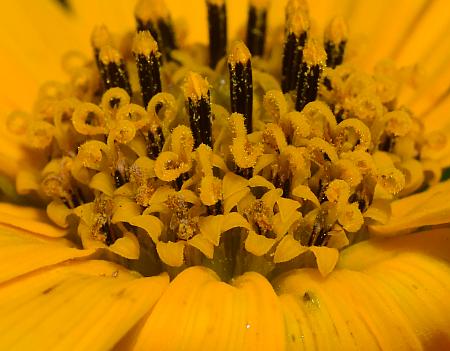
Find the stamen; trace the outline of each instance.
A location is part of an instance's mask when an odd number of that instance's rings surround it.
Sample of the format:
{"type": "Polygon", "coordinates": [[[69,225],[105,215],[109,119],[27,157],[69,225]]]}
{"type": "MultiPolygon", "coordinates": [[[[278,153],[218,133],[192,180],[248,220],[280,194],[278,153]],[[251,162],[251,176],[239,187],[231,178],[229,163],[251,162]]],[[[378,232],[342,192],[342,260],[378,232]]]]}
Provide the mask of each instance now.
{"type": "Polygon", "coordinates": [[[210,67],[214,68],[220,59],[226,55],[227,37],[227,29],[226,6],[225,0],[206,0],[207,4],[208,16],[209,38],[210,60],[210,67]]]}
{"type": "Polygon", "coordinates": [[[189,207],[187,203],[182,196],[178,195],[169,195],[168,199],[166,202],[167,207],[171,210],[173,214],[171,222],[173,227],[176,232],[177,237],[175,240],[179,239],[182,240],[188,240],[190,239],[199,232],[198,222],[198,218],[191,216],[189,212],[189,207]]]}
{"type": "Polygon", "coordinates": [[[146,107],[153,96],[162,91],[159,67],[159,58],[160,54],[158,50],[158,45],[151,35],[149,31],[142,31],[136,34],[133,45],[133,52],[135,56],[143,101],[143,105],[146,107]]]}
{"type": "Polygon", "coordinates": [[[234,44],[228,57],[228,66],[230,74],[230,89],[231,111],[243,114],[245,119],[245,126],[248,133],[252,133],[252,115],[253,89],[252,78],[251,55],[249,51],[243,42],[239,41],[234,44]]]}
{"type": "Polygon", "coordinates": [[[326,54],[322,46],[316,40],[309,40],[305,47],[303,54],[303,62],[301,63],[297,78],[297,85],[296,110],[301,111],[308,103],[313,101],[316,99],[318,90],[319,82],[326,60],[326,54]]]}
{"type": "Polygon", "coordinates": [[[190,125],[194,138],[196,148],[202,143],[211,147],[212,147],[212,136],[211,127],[212,121],[209,85],[206,79],[203,78],[198,74],[194,72],[189,72],[187,76],[183,87],[187,110],[190,118],[190,125]]]}
{"type": "Polygon", "coordinates": [[[110,45],[108,46],[112,46],[112,39],[110,34],[106,26],[104,25],[100,25],[102,26],[96,26],[92,32],[91,37],[91,43],[94,53],[95,60],[98,68],[100,69],[101,67],[99,59],[100,50],[104,47],[110,45]]]}
{"type": "MultiPolygon", "coordinates": [[[[135,10],[134,14],[135,14],[136,23],[138,32],[147,30],[151,33],[152,37],[158,40],[157,28],[154,22],[154,10],[155,10],[153,5],[162,3],[158,1],[153,2],[150,0],[141,0],[136,3],[135,10]]],[[[161,10],[161,8],[158,9],[161,10]]]]}
{"type": "Polygon", "coordinates": [[[130,96],[132,95],[131,87],[129,82],[128,73],[124,62],[119,52],[110,45],[105,45],[107,46],[102,47],[99,54],[99,61],[100,71],[105,89],[109,89],[114,87],[118,87],[123,89],[127,91],[130,96]]]}
{"type": "Polygon", "coordinates": [[[265,204],[263,200],[255,200],[252,204],[247,210],[247,215],[249,219],[254,225],[258,229],[258,234],[266,236],[268,238],[273,238],[274,236],[272,222],[272,212],[270,208],[265,204]]]}
{"type": "MultiPolygon", "coordinates": [[[[101,48],[109,45],[113,45],[111,36],[105,24],[100,26],[96,26],[92,32],[91,37],[91,43],[93,50],[95,62],[101,78],[103,79],[104,75],[104,68],[100,61],[99,57],[101,48]]],[[[102,89],[102,87],[99,88],[102,89]]]]}
{"type": "Polygon", "coordinates": [[[331,229],[331,225],[327,225],[327,214],[325,210],[321,210],[317,216],[315,221],[314,223],[313,230],[310,237],[308,242],[308,246],[319,246],[323,245],[328,235],[327,232],[331,229]]]}
{"type": "Polygon", "coordinates": [[[154,130],[150,130],[147,137],[147,153],[150,158],[154,160],[156,159],[161,152],[163,148],[165,139],[162,130],[161,126],[157,126],[154,130]]]}
{"type": "Polygon", "coordinates": [[[249,142],[247,137],[247,133],[245,125],[245,120],[243,115],[238,113],[233,113],[229,119],[233,135],[232,145],[230,146],[230,150],[233,156],[236,167],[235,173],[245,178],[250,179],[253,175],[253,170],[259,157],[260,157],[263,152],[263,145],[261,144],[254,145],[249,142]]]}
{"type": "Polygon", "coordinates": [[[267,23],[267,11],[269,3],[269,0],[251,0],[248,14],[247,35],[246,42],[249,49],[253,56],[263,56],[266,32],[267,23]]]}
{"type": "Polygon", "coordinates": [[[286,26],[287,31],[286,32],[287,37],[284,46],[282,65],[282,88],[283,94],[296,88],[296,78],[298,74],[300,64],[303,58],[303,51],[307,38],[309,27],[310,26],[309,19],[306,13],[300,9],[288,17],[286,26]]]}
{"type": "Polygon", "coordinates": [[[121,234],[117,233],[117,230],[111,224],[111,219],[113,208],[113,201],[102,196],[99,197],[94,200],[94,206],[92,215],[94,219],[93,222],[94,222],[91,228],[91,234],[97,239],[104,242],[108,246],[112,245],[117,239],[121,237],[121,234]]]}
{"type": "Polygon", "coordinates": [[[342,17],[335,17],[330,23],[325,32],[325,48],[327,55],[327,66],[334,68],[338,65],[342,64],[344,56],[345,49],[347,41],[347,25],[342,17]]]}
{"type": "Polygon", "coordinates": [[[135,15],[137,26],[137,31],[149,31],[151,35],[157,42],[160,50],[163,54],[163,57],[167,60],[171,59],[170,54],[172,50],[177,49],[176,41],[170,14],[163,0],[141,0],[136,4],[135,11],[135,15]]]}

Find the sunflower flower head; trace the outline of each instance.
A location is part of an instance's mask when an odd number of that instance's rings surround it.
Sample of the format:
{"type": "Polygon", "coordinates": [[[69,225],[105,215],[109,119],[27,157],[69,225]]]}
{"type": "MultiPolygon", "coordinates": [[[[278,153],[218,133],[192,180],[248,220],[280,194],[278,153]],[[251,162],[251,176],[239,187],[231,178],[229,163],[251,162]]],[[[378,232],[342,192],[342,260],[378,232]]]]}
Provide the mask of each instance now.
{"type": "MultiPolygon", "coordinates": [[[[68,82],[42,86],[34,115],[24,117],[16,113],[10,117],[9,128],[26,141],[28,147],[46,155],[49,161],[23,171],[36,181],[35,188],[18,186],[19,193],[35,192],[47,203],[50,218],[74,216],[79,220],[78,231],[86,248],[93,246],[111,247],[118,238],[148,235],[153,243],[146,252],[174,275],[193,264],[213,267],[225,280],[261,266],[265,275],[282,268],[277,263],[289,261],[288,268],[320,265],[321,259],[309,262],[300,258],[310,248],[325,248],[314,255],[334,255],[341,247],[332,238],[337,229],[349,245],[366,237],[367,227],[389,217],[388,203],[427,185],[434,179],[426,176],[428,168],[440,174],[440,166],[427,156],[432,145],[425,138],[418,119],[406,106],[396,103],[401,90],[394,77],[401,74],[393,68],[386,73],[380,65],[371,76],[345,61],[349,31],[343,18],[337,17],[328,24],[322,41],[314,29],[307,6],[303,2],[289,1],[284,38],[267,49],[269,53],[279,47],[283,49],[281,65],[273,70],[261,46],[266,37],[249,36],[250,49],[241,41],[235,42],[226,55],[226,40],[220,31],[224,20],[224,2],[208,2],[211,58],[195,63],[193,57],[202,57],[201,48],[177,41],[169,13],[162,3],[142,0],[136,6],[137,32],[133,35],[112,35],[105,26],[96,26],[91,35],[92,57],[70,69],[68,82]],[[368,215],[375,211],[385,213],[375,218],[368,215]],[[251,50],[258,56],[254,63],[251,50]]],[[[255,1],[251,6],[256,15],[267,10],[267,5],[255,1]]],[[[261,23],[249,21],[257,32],[261,23]]]]}
{"type": "MultiPolygon", "coordinates": [[[[357,312],[372,300],[384,301],[383,313],[413,316],[400,292],[407,289],[395,279],[410,279],[408,265],[390,251],[400,250],[398,255],[425,269],[413,278],[441,287],[424,271],[448,273],[448,265],[432,263],[416,252],[408,253],[395,238],[387,244],[374,240],[366,241],[373,236],[389,236],[433,225],[448,224],[448,212],[437,206],[422,210],[419,202],[435,199],[445,202],[445,185],[439,184],[446,161],[447,140],[444,131],[426,131],[422,117],[426,110],[420,101],[405,104],[413,86],[422,86],[416,68],[397,68],[392,61],[379,62],[370,70],[359,61],[356,51],[365,49],[355,39],[343,16],[336,16],[321,28],[305,0],[288,0],[282,25],[268,32],[269,1],[250,0],[246,35],[228,40],[228,1],[206,0],[209,45],[189,43],[162,0],[139,0],[134,9],[135,27],[117,34],[104,25],[94,27],[90,36],[90,54],[75,51],[64,56],[62,65],[67,81],[42,84],[31,113],[13,112],[6,121],[8,131],[27,153],[27,164],[15,175],[17,194],[45,207],[55,236],[66,236],[65,250],[55,256],[56,263],[87,257],[95,258],[83,268],[81,263],[76,277],[91,269],[105,278],[103,261],[110,261],[122,279],[158,283],[151,301],[160,299],[143,324],[136,348],[165,349],[159,334],[168,335],[169,315],[186,324],[198,317],[213,341],[224,337],[208,324],[213,313],[238,323],[236,334],[245,333],[243,349],[313,349],[342,343],[338,334],[347,333],[355,349],[398,346],[398,335],[381,333],[378,326],[384,321],[368,308],[367,315],[357,312]],[[221,305],[206,301],[212,312],[201,311],[193,317],[186,311],[200,290],[206,299],[221,295],[221,305]],[[353,335],[349,319],[363,319],[366,326],[353,335]],[[245,318],[226,314],[240,303],[246,306],[245,318]],[[343,290],[341,281],[352,282],[353,290],[343,290]],[[340,311],[354,303],[348,318],[340,311]],[[376,279],[382,280],[382,289],[373,289],[376,279]],[[271,344],[258,343],[269,333],[271,344]]],[[[438,228],[429,237],[417,235],[410,245],[414,248],[424,245],[432,252],[448,258],[438,246],[438,228]]],[[[420,348],[420,339],[403,317],[399,317],[401,333],[411,349],[420,348]]],[[[199,345],[197,338],[174,339],[172,345],[199,345]]],[[[0,216],[11,209],[0,204],[0,216]]],[[[125,287],[112,297],[120,299],[125,287]]],[[[449,320],[441,316],[439,328],[449,320]]]]}

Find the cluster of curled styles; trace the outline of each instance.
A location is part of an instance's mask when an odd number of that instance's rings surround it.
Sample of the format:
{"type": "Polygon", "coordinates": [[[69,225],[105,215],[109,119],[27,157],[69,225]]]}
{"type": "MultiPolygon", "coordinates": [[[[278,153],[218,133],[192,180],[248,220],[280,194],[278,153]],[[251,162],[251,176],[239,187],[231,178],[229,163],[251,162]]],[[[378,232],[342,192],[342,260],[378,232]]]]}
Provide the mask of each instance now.
{"type": "Polygon", "coordinates": [[[92,33],[93,60],[85,59],[79,54],[66,56],[63,64],[71,79],[65,84],[47,84],[42,88],[32,118],[17,113],[11,116],[9,126],[25,139],[27,146],[38,151],[45,163],[39,165],[39,157],[33,158],[35,167],[22,172],[17,179],[18,192],[34,191],[46,202],[49,218],[63,228],[75,224],[83,248],[101,248],[114,257],[121,256],[129,265],[138,262],[141,272],[152,274],[165,270],[176,273],[189,266],[202,264],[229,278],[249,269],[267,274],[314,263],[324,275],[333,270],[340,249],[367,235],[367,223],[385,223],[389,218],[389,202],[439,180],[441,169],[428,156],[445,141],[424,137],[421,122],[405,108],[396,106],[396,98],[401,88],[400,72],[387,64],[378,66],[373,76],[360,72],[345,62],[347,36],[345,23],[339,18],[331,22],[322,40],[312,34],[308,10],[303,1],[293,0],[288,3],[283,41],[265,40],[267,3],[260,0],[250,1],[247,40],[234,42],[227,51],[226,24],[226,2],[219,0],[207,0],[210,46],[187,45],[177,37],[169,14],[160,0],[141,0],[135,8],[137,31],[120,37],[112,36],[104,25],[92,33]],[[281,63],[274,67],[272,57],[280,52],[281,63]]]}

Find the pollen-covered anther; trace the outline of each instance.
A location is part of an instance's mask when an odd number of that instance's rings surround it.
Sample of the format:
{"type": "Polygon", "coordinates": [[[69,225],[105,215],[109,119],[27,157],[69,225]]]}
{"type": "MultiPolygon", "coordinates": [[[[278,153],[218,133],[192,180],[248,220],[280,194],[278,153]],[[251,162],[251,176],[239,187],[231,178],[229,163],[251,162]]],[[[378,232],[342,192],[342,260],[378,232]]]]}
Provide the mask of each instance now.
{"type": "Polygon", "coordinates": [[[143,101],[144,106],[146,107],[153,96],[162,91],[160,73],[160,61],[159,59],[160,55],[157,43],[151,35],[149,31],[141,31],[136,34],[134,40],[132,49],[135,57],[143,101]]]}
{"type": "Polygon", "coordinates": [[[186,109],[189,115],[190,125],[193,134],[196,148],[202,143],[212,147],[212,132],[211,128],[212,122],[211,107],[209,85],[208,81],[198,74],[194,72],[189,72],[186,77],[183,87],[186,105],[186,109]]]}
{"type": "Polygon", "coordinates": [[[134,14],[137,20],[143,22],[138,24],[143,27],[138,27],[138,31],[148,30],[147,26],[149,22],[154,21],[159,18],[164,18],[169,16],[169,12],[163,1],[157,0],[139,0],[136,4],[134,10],[134,14]]]}
{"type": "Polygon", "coordinates": [[[310,102],[316,100],[320,81],[323,69],[326,63],[326,53],[321,43],[320,43],[315,39],[309,39],[307,42],[303,51],[303,59],[298,73],[296,86],[297,92],[295,109],[298,111],[302,111],[305,106],[310,102]]]}
{"type": "Polygon", "coordinates": [[[151,22],[155,21],[159,18],[165,18],[169,17],[169,12],[167,8],[162,0],[139,0],[136,4],[134,12],[136,19],[142,23],[138,23],[138,30],[141,31],[148,30],[148,26],[151,22]]]}
{"type": "Polygon", "coordinates": [[[105,88],[107,89],[115,87],[118,87],[123,89],[131,96],[132,93],[131,88],[129,81],[128,72],[124,61],[121,55],[118,50],[109,45],[101,47],[99,54],[99,60],[100,72],[103,82],[105,88]]]}
{"type": "Polygon", "coordinates": [[[99,52],[101,48],[107,45],[112,45],[113,41],[110,33],[108,29],[105,25],[98,25],[100,26],[95,26],[91,34],[91,44],[94,49],[96,56],[98,56],[99,52]]]}
{"type": "Polygon", "coordinates": [[[303,52],[307,37],[310,25],[309,17],[307,12],[303,8],[295,6],[296,7],[292,12],[288,12],[286,18],[286,37],[283,50],[282,69],[282,88],[283,94],[296,88],[298,74],[300,65],[303,59],[303,52]]]}
{"type": "Polygon", "coordinates": [[[248,49],[242,41],[236,41],[232,47],[228,59],[228,66],[230,77],[230,93],[231,111],[240,113],[244,115],[246,128],[249,134],[253,131],[252,115],[253,103],[253,89],[252,76],[251,55],[248,49]]]}
{"type": "Polygon", "coordinates": [[[342,64],[344,57],[345,48],[347,41],[348,33],[347,25],[342,17],[335,17],[330,23],[325,32],[325,48],[327,55],[327,66],[334,68],[338,65],[342,64]]]}
{"type": "Polygon", "coordinates": [[[109,31],[105,25],[95,26],[91,34],[91,45],[94,53],[94,57],[97,68],[101,77],[103,77],[104,71],[103,73],[104,67],[100,61],[100,51],[102,47],[109,46],[113,45],[113,41],[111,35],[109,31]]]}
{"type": "Polygon", "coordinates": [[[149,31],[152,37],[156,40],[165,60],[171,60],[171,51],[177,48],[177,44],[170,14],[166,5],[163,0],[141,0],[137,2],[135,9],[135,16],[137,24],[137,32],[145,31],[149,31]]]}

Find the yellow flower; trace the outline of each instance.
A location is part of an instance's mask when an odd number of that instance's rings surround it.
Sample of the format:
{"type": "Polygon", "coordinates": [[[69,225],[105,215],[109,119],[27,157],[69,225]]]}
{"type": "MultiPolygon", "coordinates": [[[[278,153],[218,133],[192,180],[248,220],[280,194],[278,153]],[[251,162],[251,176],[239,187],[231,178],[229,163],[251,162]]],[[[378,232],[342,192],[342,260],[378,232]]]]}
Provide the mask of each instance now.
{"type": "Polygon", "coordinates": [[[225,17],[223,0],[177,1],[140,0],[134,10],[140,34],[134,35],[133,6],[117,1],[100,2],[76,1],[11,2],[2,9],[0,131],[0,346],[4,350],[223,350],[377,350],[433,350],[450,348],[450,227],[450,181],[440,181],[443,168],[450,166],[450,126],[448,6],[444,1],[311,1],[310,7],[301,0],[270,4],[267,36],[262,25],[269,1],[250,0],[250,11],[239,2],[229,0],[225,17]],[[246,13],[250,15],[246,44],[238,40],[227,52],[226,25],[232,38],[244,39],[246,13]],[[192,43],[207,43],[207,16],[212,38],[209,47],[192,43]]]}

